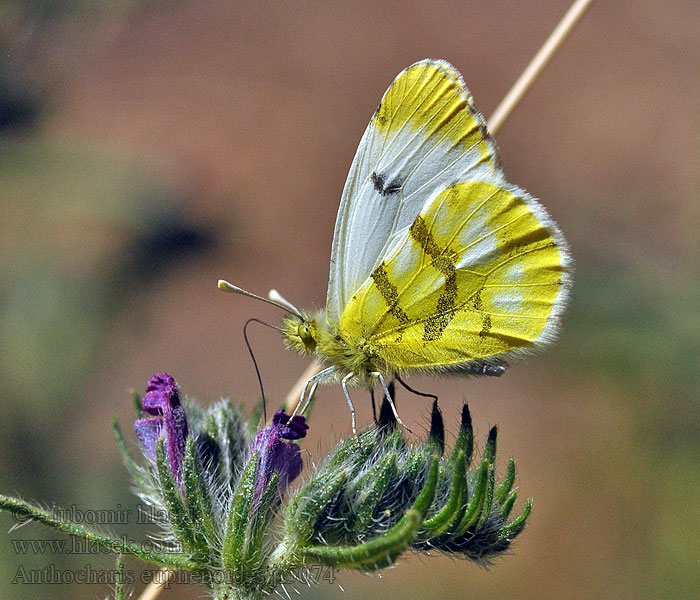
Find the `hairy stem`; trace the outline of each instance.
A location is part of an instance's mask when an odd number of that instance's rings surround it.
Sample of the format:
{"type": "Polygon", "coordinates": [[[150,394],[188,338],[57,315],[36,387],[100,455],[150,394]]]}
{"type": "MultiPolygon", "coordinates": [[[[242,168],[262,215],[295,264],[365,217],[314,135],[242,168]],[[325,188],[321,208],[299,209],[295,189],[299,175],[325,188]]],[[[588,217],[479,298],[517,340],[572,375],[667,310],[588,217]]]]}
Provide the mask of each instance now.
{"type": "Polygon", "coordinates": [[[0,495],[0,510],[5,510],[14,514],[19,525],[31,521],[37,522],[54,529],[92,542],[110,551],[137,558],[147,562],[155,563],[177,569],[186,569],[190,570],[195,568],[186,555],[180,554],[159,552],[143,549],[134,544],[125,543],[86,529],[81,526],[68,522],[61,521],[49,512],[41,508],[18,499],[0,495]]]}

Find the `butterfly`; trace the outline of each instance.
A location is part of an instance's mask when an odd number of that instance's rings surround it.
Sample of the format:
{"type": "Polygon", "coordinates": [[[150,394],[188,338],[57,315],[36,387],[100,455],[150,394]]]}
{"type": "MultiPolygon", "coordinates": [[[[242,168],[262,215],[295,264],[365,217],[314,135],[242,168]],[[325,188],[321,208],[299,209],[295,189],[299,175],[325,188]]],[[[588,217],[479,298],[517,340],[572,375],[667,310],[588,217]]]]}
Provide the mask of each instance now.
{"type": "MultiPolygon", "coordinates": [[[[300,311],[273,291],[271,301],[289,312],[282,326],[285,345],[301,354],[317,356],[325,368],[308,380],[302,398],[310,399],[318,382],[340,380],[355,422],[348,387],[381,385],[391,404],[386,379],[393,376],[442,373],[500,375],[507,369],[506,361],[554,340],[571,283],[572,263],[563,234],[536,199],[506,180],[498,158],[496,145],[459,72],[447,61],[426,59],[404,69],[387,89],[360,142],[343,191],[333,237],[326,309],[314,312],[300,311]]],[[[219,289],[253,295],[222,280],[219,289]]]]}

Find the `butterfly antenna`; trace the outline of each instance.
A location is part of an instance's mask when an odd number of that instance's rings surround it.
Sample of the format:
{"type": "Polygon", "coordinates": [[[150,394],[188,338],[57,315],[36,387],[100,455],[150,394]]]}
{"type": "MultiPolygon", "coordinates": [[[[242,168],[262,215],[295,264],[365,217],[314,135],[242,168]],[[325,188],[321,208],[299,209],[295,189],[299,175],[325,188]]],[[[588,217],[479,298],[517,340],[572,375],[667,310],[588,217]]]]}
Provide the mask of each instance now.
{"type": "Polygon", "coordinates": [[[410,392],[416,395],[423,397],[433,398],[436,403],[438,400],[438,396],[433,394],[420,392],[414,389],[407,384],[397,375],[395,375],[395,379],[406,389],[410,392]]]}
{"type": "Polygon", "coordinates": [[[260,387],[263,406],[263,418],[265,423],[267,422],[266,407],[266,400],[260,371],[250,343],[248,338],[247,331],[248,325],[252,322],[256,322],[274,329],[279,329],[265,322],[255,318],[251,318],[246,321],[243,328],[243,334],[246,346],[252,359],[260,387]]]}
{"type": "Polygon", "coordinates": [[[300,311],[290,302],[283,297],[276,289],[271,289],[268,293],[268,299],[278,305],[285,307],[288,311],[301,317],[300,311]]]}
{"type": "Polygon", "coordinates": [[[221,279],[218,282],[217,286],[219,290],[254,298],[277,307],[302,319],[303,318],[299,310],[290,303],[279,296],[282,300],[281,302],[274,299],[269,299],[250,292],[221,279]]]}

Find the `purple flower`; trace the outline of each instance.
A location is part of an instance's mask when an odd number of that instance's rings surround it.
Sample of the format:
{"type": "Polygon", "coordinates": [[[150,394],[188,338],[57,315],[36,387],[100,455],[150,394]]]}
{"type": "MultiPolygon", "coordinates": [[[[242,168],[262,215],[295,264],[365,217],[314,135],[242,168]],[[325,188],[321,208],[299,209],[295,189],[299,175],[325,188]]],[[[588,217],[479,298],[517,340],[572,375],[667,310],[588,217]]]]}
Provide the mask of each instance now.
{"type": "Polygon", "coordinates": [[[283,494],[290,483],[301,473],[302,465],[299,446],[289,441],[305,437],[308,427],[303,416],[297,415],[290,417],[282,409],[274,414],[271,425],[258,432],[251,446],[251,452],[258,452],[258,471],[253,500],[255,504],[269,483],[274,473],[279,475],[278,488],[279,497],[283,494]]]}
{"type": "Polygon", "coordinates": [[[141,404],[146,417],[135,421],[134,429],[147,454],[152,460],[156,461],[156,442],[163,435],[165,455],[175,482],[182,488],[183,482],[183,466],[185,447],[188,431],[186,415],[180,400],[177,384],[173,377],[166,373],[152,375],[141,404]]]}

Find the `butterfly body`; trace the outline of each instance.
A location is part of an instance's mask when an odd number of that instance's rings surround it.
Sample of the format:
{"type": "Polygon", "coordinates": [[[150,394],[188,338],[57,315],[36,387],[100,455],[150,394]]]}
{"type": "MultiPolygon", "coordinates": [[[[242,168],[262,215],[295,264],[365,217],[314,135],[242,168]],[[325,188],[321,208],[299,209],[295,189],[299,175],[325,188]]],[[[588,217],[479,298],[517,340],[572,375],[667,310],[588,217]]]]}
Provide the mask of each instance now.
{"type": "Polygon", "coordinates": [[[367,339],[354,337],[341,334],[339,327],[330,324],[324,310],[309,315],[302,312],[300,317],[292,315],[284,319],[283,334],[287,347],[305,355],[314,355],[327,365],[334,367],[334,371],[327,379],[333,378],[338,379],[352,373],[352,377],[347,382],[350,386],[371,385],[375,378],[371,373],[393,374],[392,367],[379,358],[377,351],[367,339]]]}

